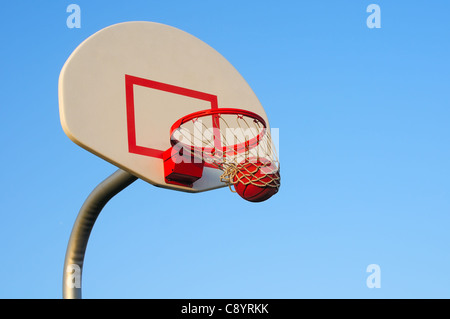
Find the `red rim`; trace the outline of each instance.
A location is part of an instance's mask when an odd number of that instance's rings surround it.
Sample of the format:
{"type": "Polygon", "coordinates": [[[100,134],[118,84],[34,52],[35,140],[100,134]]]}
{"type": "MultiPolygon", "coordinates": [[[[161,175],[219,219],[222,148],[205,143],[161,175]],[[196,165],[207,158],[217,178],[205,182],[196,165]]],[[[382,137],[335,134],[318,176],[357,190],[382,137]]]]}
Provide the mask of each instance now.
{"type": "Polygon", "coordinates": [[[198,151],[201,149],[202,154],[207,153],[213,156],[215,155],[217,147],[197,147],[190,145],[190,146],[182,143],[175,138],[173,136],[174,131],[187,122],[191,120],[213,115],[229,114],[233,115],[249,117],[260,122],[263,127],[260,133],[255,137],[242,143],[229,146],[222,146],[222,155],[235,155],[235,153],[240,153],[258,145],[265,133],[267,127],[264,119],[259,115],[250,111],[232,108],[220,108],[218,109],[210,109],[194,112],[183,117],[173,124],[170,130],[170,137],[172,146],[173,146],[179,143],[186,147],[190,148],[192,152],[198,151]]]}

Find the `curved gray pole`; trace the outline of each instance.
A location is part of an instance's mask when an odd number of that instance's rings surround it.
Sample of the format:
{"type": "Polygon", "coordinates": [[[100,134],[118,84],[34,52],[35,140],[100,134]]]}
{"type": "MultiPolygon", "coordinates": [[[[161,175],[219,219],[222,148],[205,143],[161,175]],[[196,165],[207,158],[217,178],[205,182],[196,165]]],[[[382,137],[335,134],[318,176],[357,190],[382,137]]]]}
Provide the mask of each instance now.
{"type": "Polygon", "coordinates": [[[91,231],[98,216],[103,208],[109,200],[121,191],[134,182],[138,178],[127,172],[119,169],[98,185],[91,193],[86,200],[81,208],[74,225],[72,231],[69,241],[66,253],[64,266],[63,285],[63,298],[68,299],[81,299],[81,277],[85,253],[88,241],[91,231]]]}

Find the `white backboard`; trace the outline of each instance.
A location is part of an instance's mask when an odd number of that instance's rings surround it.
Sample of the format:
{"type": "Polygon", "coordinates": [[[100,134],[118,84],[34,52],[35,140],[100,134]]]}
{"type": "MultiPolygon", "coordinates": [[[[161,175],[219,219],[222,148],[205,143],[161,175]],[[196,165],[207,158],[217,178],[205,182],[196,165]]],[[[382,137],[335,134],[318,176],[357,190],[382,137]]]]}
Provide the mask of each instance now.
{"type": "Polygon", "coordinates": [[[236,108],[245,109],[258,114],[268,122],[266,114],[255,94],[237,70],[221,55],[208,45],[190,34],[170,26],[151,22],[127,22],[108,27],[94,34],[78,46],[67,60],[61,72],[59,82],[59,99],[61,123],[65,132],[73,142],[113,164],[156,186],[191,192],[199,192],[226,186],[219,178],[221,171],[210,167],[205,167],[202,178],[195,182],[191,188],[179,185],[167,184],[164,179],[162,153],[170,147],[170,126],[180,118],[190,113],[211,108],[236,108]]]}

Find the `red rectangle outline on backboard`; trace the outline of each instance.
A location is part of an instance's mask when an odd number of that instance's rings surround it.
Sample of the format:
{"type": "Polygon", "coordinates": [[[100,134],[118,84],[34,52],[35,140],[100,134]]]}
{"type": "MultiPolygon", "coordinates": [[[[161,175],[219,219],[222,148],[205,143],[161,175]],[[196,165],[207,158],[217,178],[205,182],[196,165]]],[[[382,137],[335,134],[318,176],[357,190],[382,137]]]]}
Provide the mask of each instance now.
{"type": "MultiPolygon", "coordinates": [[[[206,93],[189,89],[139,77],[129,75],[125,74],[126,105],[127,121],[128,144],[129,152],[132,153],[151,157],[160,158],[162,159],[164,150],[160,150],[137,145],[136,138],[135,110],[134,101],[134,85],[136,85],[184,96],[210,102],[211,106],[211,109],[218,109],[218,99],[216,95],[206,93]]],[[[169,126],[166,131],[169,132],[170,128],[169,126]]],[[[215,125],[213,120],[213,126],[217,129],[215,125]]]]}

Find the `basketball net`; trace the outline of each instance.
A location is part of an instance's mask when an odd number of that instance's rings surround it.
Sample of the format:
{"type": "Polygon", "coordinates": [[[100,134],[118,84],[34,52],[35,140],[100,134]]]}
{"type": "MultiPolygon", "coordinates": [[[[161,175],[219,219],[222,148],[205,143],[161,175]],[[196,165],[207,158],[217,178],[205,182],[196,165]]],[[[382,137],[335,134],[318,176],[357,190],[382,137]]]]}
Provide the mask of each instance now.
{"type": "MultiPolygon", "coordinates": [[[[232,192],[236,192],[232,186],[238,183],[266,188],[267,187],[280,188],[279,162],[274,144],[271,137],[262,118],[250,112],[240,114],[236,108],[234,112],[212,114],[205,116],[194,117],[184,122],[179,123],[178,127],[173,130],[171,137],[172,145],[180,143],[184,151],[190,152],[194,158],[201,159],[212,166],[222,170],[221,181],[227,184],[232,192]]],[[[224,112],[225,108],[219,111],[224,112]]]]}

